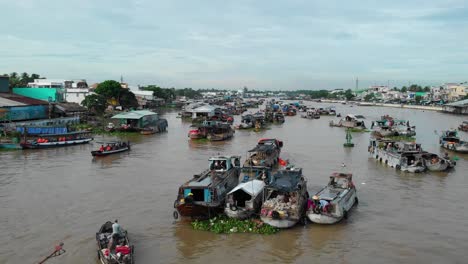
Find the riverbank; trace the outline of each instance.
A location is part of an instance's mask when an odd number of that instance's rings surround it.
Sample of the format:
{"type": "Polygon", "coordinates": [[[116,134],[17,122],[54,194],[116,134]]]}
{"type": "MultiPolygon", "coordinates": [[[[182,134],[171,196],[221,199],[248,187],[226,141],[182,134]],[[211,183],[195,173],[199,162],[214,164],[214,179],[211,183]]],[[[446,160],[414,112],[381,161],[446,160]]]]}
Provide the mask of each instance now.
{"type": "Polygon", "coordinates": [[[377,103],[368,102],[352,101],[327,100],[321,100],[321,102],[326,103],[334,103],[347,104],[351,104],[359,106],[372,106],[383,107],[402,108],[411,109],[422,110],[437,111],[441,111],[443,110],[442,106],[427,106],[417,105],[397,104],[377,103]]]}
{"type": "Polygon", "coordinates": [[[429,106],[415,105],[395,104],[375,103],[360,102],[356,102],[357,105],[360,106],[376,106],[385,107],[402,108],[411,109],[422,110],[437,111],[441,111],[444,109],[440,106],[429,106]]]}

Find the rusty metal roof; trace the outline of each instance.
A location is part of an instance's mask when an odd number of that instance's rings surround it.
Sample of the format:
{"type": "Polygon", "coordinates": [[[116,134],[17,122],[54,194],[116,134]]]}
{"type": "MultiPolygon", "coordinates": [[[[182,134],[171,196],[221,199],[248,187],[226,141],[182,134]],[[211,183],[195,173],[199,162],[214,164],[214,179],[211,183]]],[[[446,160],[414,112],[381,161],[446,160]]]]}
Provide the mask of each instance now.
{"type": "Polygon", "coordinates": [[[14,106],[35,105],[46,105],[49,103],[48,102],[41,100],[36,99],[15,94],[9,93],[0,93],[0,107],[3,106],[14,106]]]}

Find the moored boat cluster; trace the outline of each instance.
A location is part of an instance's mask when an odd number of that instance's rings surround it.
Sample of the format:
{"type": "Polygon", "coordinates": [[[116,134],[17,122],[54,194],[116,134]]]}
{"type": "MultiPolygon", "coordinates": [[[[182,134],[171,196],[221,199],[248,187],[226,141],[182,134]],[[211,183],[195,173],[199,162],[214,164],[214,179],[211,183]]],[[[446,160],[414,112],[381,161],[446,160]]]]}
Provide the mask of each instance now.
{"type": "MultiPolygon", "coordinates": [[[[249,151],[250,154],[241,168],[240,156],[218,156],[209,158],[209,168],[186,182],[179,187],[178,196],[174,203],[174,217],[189,217],[193,219],[209,219],[221,215],[242,220],[252,218],[260,219],[263,224],[278,228],[289,228],[300,222],[305,222],[308,215],[312,222],[328,224],[336,222],[347,216],[348,212],[357,200],[356,193],[351,174],[344,174],[336,173],[331,176],[332,181],[327,186],[311,198],[307,190],[307,182],[301,169],[289,164],[280,158],[281,149],[283,145],[282,141],[275,139],[261,139],[255,148],[249,151]]],[[[198,223],[194,226],[203,226],[198,223]]]]}

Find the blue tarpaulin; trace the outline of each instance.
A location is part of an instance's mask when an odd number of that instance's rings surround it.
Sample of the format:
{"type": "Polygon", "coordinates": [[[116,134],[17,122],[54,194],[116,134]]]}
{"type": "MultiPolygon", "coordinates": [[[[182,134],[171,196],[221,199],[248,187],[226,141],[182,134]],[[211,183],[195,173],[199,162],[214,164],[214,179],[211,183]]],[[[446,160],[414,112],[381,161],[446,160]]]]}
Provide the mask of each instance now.
{"type": "MultiPolygon", "coordinates": [[[[32,135],[51,134],[64,134],[68,132],[67,128],[65,127],[26,127],[28,135],[32,135]]],[[[16,130],[22,134],[24,134],[24,127],[17,127],[16,130]]]]}

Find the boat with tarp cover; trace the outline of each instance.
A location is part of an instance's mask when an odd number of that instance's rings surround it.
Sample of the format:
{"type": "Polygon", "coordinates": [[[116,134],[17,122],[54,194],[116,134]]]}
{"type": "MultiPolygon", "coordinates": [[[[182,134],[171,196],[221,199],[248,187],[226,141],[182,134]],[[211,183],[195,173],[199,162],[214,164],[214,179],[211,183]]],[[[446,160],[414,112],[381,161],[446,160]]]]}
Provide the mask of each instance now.
{"type": "Polygon", "coordinates": [[[193,178],[183,184],[179,188],[177,198],[174,203],[175,212],[174,217],[176,218],[180,215],[185,217],[200,218],[208,218],[222,212],[224,208],[226,195],[229,192],[238,185],[240,172],[240,156],[216,156],[209,159],[209,168],[201,173],[193,176],[193,178]]]}
{"type": "Polygon", "coordinates": [[[242,219],[246,219],[258,214],[263,202],[263,195],[265,186],[271,183],[271,172],[270,168],[264,167],[255,167],[250,170],[251,171],[244,173],[243,181],[227,194],[227,199],[224,211],[227,216],[231,218],[242,219]]]}
{"type": "Polygon", "coordinates": [[[288,167],[279,171],[273,175],[272,183],[265,188],[264,197],[264,202],[261,209],[260,217],[263,222],[277,228],[289,228],[293,226],[303,219],[304,219],[308,195],[307,190],[307,182],[303,177],[301,168],[288,167]]]}
{"type": "Polygon", "coordinates": [[[277,164],[280,157],[281,149],[283,146],[283,142],[279,140],[275,139],[264,138],[259,140],[257,144],[253,149],[249,150],[249,156],[244,163],[243,170],[248,170],[252,167],[261,166],[273,168],[277,164]]]}
{"type": "Polygon", "coordinates": [[[353,205],[358,203],[356,188],[352,180],[352,174],[344,173],[333,173],[330,177],[330,179],[327,185],[312,197],[312,203],[307,213],[309,220],[315,223],[322,224],[332,224],[336,223],[344,218],[347,218],[349,210],[353,207],[353,205]]]}
{"type": "Polygon", "coordinates": [[[94,139],[91,135],[91,132],[87,131],[78,131],[76,132],[72,132],[60,134],[46,134],[40,135],[36,138],[32,139],[24,139],[20,144],[23,149],[36,149],[47,148],[62,147],[80,144],[84,144],[88,143],[94,139]]]}

